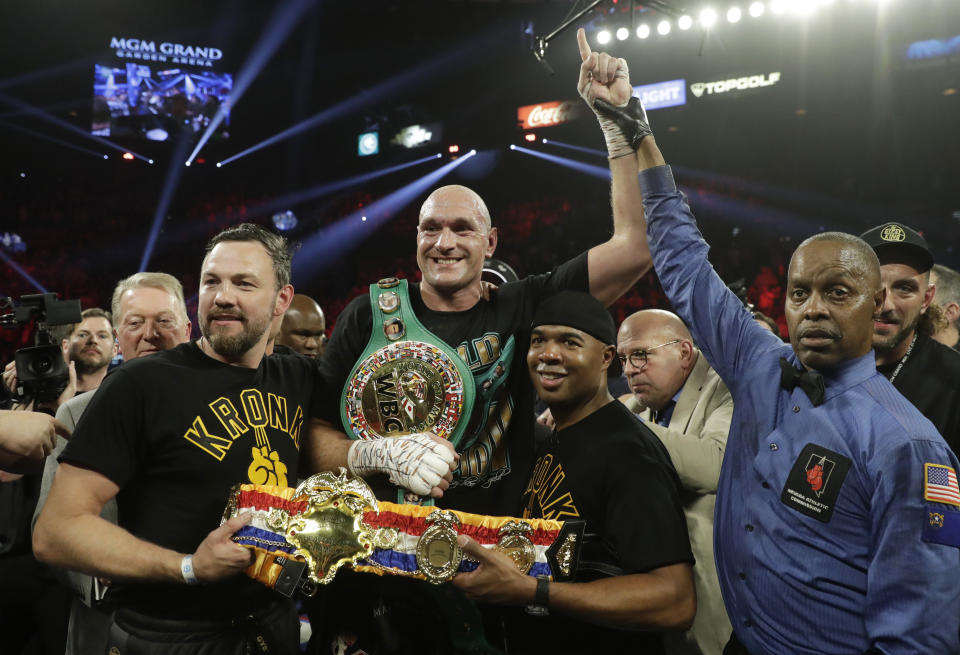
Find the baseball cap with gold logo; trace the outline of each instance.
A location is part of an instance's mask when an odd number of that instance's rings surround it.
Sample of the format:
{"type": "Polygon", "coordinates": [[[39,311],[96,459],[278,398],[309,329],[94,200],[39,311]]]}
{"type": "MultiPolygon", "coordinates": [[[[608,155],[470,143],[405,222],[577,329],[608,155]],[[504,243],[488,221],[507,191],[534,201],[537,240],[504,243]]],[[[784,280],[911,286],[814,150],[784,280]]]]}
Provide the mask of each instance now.
{"type": "Polygon", "coordinates": [[[926,240],[916,231],[902,223],[888,222],[867,231],[860,235],[876,252],[881,264],[896,263],[908,264],[921,273],[929,271],[935,262],[926,240]]]}

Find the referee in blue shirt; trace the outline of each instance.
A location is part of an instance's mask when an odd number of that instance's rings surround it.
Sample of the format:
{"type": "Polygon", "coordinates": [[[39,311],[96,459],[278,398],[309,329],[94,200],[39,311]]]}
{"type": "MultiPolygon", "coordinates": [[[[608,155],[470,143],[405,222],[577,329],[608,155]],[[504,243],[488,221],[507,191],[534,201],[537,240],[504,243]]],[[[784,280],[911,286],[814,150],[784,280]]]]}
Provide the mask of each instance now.
{"type": "MultiPolygon", "coordinates": [[[[583,48],[580,93],[600,116],[611,158],[636,157],[653,263],[665,292],[710,363],[730,389],[736,406],[719,483],[715,522],[715,552],[724,601],[735,632],[725,654],[904,654],[943,655],[960,653],[960,490],[957,485],[958,461],[934,427],[876,370],[872,350],[873,320],[884,300],[878,261],[870,246],[852,234],[824,233],[806,240],[794,253],[788,270],[786,313],[791,342],[789,346],[758,325],[707,262],[707,246],[652,137],[640,102],[623,103],[619,87],[630,88],[625,62],[583,48]]],[[[637,189],[614,188],[614,206],[636,199],[637,189]]]]}

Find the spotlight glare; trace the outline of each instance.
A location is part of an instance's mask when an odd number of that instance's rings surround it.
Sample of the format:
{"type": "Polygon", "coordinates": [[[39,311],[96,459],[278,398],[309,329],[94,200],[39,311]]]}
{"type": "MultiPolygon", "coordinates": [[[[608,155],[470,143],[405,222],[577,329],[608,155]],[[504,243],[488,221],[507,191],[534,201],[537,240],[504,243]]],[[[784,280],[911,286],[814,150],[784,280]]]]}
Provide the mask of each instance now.
{"type": "Polygon", "coordinates": [[[749,12],[752,17],[756,18],[762,16],[765,10],[765,6],[763,2],[757,1],[751,4],[749,8],[749,12]]]}
{"type": "Polygon", "coordinates": [[[736,23],[741,19],[742,15],[741,8],[734,6],[729,8],[726,15],[728,22],[732,23],[736,23]]]}
{"type": "Polygon", "coordinates": [[[367,217],[366,216],[362,216],[361,219],[362,222],[366,222],[367,221],[367,217]]]}
{"type": "Polygon", "coordinates": [[[516,150],[516,146],[513,144],[512,143],[509,147],[510,150],[516,150]]]}
{"type": "Polygon", "coordinates": [[[191,162],[192,161],[188,160],[185,163],[186,168],[191,166],[191,162]]]}
{"type": "MultiPolygon", "coordinates": [[[[549,141],[545,138],[543,138],[542,141],[543,144],[547,144],[548,142],[549,141]]],[[[945,93],[947,92],[945,90],[944,94],[947,95],[949,95],[945,93]]]]}
{"type": "Polygon", "coordinates": [[[22,172],[21,171],[20,176],[21,178],[25,178],[26,177],[26,173],[22,172]]]}
{"type": "Polygon", "coordinates": [[[455,144],[453,144],[448,147],[448,153],[452,154],[460,152],[459,151],[459,146],[455,144]]]}
{"type": "Polygon", "coordinates": [[[104,154],[103,157],[103,159],[107,160],[109,159],[109,155],[108,154],[104,154]]]}
{"type": "Polygon", "coordinates": [[[787,0],[772,0],[770,7],[771,11],[775,14],[780,15],[784,14],[787,8],[787,0]]]}
{"type": "Polygon", "coordinates": [[[816,0],[792,0],[791,4],[791,8],[794,13],[802,16],[806,16],[812,14],[816,10],[817,6],[816,0]]]}
{"type": "Polygon", "coordinates": [[[618,40],[622,41],[627,39],[629,35],[629,30],[625,27],[619,27],[616,32],[616,36],[618,40]]]}
{"type": "Polygon", "coordinates": [[[636,32],[639,39],[645,39],[649,37],[651,31],[649,24],[642,24],[638,26],[636,32]]]}
{"type": "Polygon", "coordinates": [[[154,160],[152,159],[148,159],[148,163],[152,165],[153,163],[154,165],[154,160]]]}
{"type": "Polygon", "coordinates": [[[130,152],[123,152],[122,157],[123,159],[128,161],[132,161],[134,159],[134,155],[130,152]]]}
{"type": "Polygon", "coordinates": [[[473,149],[467,154],[470,155],[474,155],[478,152],[474,149],[473,149]]]}
{"type": "Polygon", "coordinates": [[[707,7],[700,12],[699,19],[701,26],[708,29],[715,25],[718,19],[717,12],[713,8],[707,7]]]}
{"type": "Polygon", "coordinates": [[[222,164],[222,162],[217,162],[216,165],[217,168],[221,168],[222,164]]]}
{"type": "Polygon", "coordinates": [[[532,142],[536,141],[536,137],[535,133],[528,133],[524,135],[524,137],[527,142],[532,142]]]}
{"type": "Polygon", "coordinates": [[[684,15],[679,18],[678,22],[678,26],[680,30],[688,30],[693,24],[693,18],[688,15],[684,15]]]}
{"type": "Polygon", "coordinates": [[[668,20],[664,20],[657,24],[657,32],[661,35],[667,35],[671,30],[671,24],[668,20]]]}
{"type": "Polygon", "coordinates": [[[597,33],[597,42],[602,45],[604,45],[610,42],[611,36],[610,32],[607,30],[602,30],[597,33]]]}

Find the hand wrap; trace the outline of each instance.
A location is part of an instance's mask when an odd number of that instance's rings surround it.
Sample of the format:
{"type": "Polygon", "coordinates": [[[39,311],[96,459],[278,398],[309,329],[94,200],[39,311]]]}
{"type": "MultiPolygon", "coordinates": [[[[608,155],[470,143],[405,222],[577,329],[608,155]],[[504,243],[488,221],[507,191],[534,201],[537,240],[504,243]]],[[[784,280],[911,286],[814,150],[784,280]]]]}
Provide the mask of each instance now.
{"type": "Polygon", "coordinates": [[[428,496],[432,488],[436,487],[444,476],[451,471],[455,460],[453,451],[426,434],[413,434],[409,436],[371,440],[361,440],[352,442],[349,448],[347,462],[349,471],[354,475],[365,476],[374,473],[388,473],[390,482],[421,496],[428,496]]]}
{"type": "Polygon", "coordinates": [[[644,138],[652,134],[647,116],[640,99],[636,97],[631,97],[625,106],[616,106],[601,99],[594,100],[594,108],[600,118],[601,126],[607,141],[609,157],[611,159],[635,152],[644,138]],[[608,132],[612,129],[619,136],[619,140],[614,139],[614,144],[618,150],[611,149],[611,136],[608,132]]]}

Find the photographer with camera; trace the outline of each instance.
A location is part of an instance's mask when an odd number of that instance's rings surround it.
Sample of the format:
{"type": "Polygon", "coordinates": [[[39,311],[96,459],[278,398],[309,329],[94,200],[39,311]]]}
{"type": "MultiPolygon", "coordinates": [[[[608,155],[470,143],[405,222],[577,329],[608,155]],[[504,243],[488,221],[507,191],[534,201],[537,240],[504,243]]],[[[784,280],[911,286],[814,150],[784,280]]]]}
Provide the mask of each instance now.
{"type": "MultiPolygon", "coordinates": [[[[76,370],[76,382],[75,387],[68,395],[69,385],[57,400],[57,406],[77,394],[96,389],[105,377],[110,363],[117,352],[111,321],[111,312],[98,308],[89,308],[80,313],[80,321],[72,325],[66,337],[62,339],[60,345],[63,358],[68,365],[72,363],[76,370]]],[[[3,374],[4,384],[15,394],[20,395],[17,365],[16,361],[7,364],[3,374]]]]}

